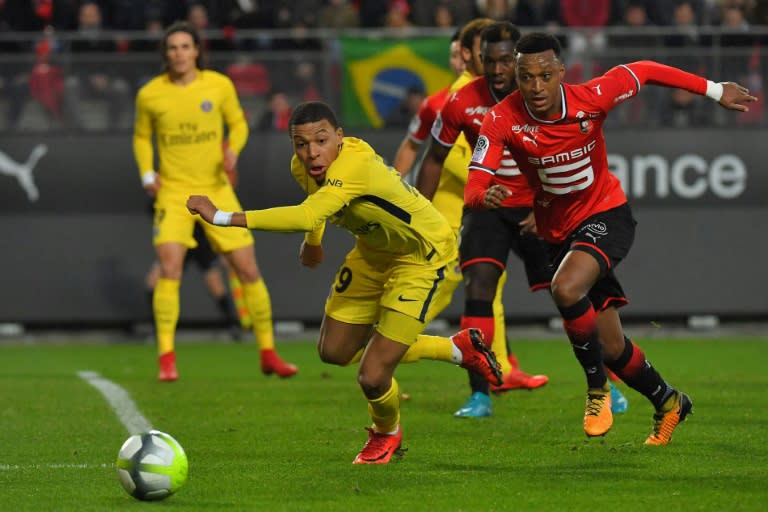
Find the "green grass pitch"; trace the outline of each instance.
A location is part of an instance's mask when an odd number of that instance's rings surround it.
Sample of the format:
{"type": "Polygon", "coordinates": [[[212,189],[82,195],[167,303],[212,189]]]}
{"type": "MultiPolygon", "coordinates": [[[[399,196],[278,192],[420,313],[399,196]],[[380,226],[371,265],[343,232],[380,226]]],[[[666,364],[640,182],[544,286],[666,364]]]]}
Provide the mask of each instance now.
{"type": "Polygon", "coordinates": [[[350,463],[366,439],[367,409],[352,368],[339,368],[320,363],[313,342],[281,343],[283,357],[300,365],[299,376],[285,381],[259,373],[257,349],[251,344],[182,342],[176,347],[181,380],[170,384],[156,382],[155,346],[134,344],[91,344],[80,342],[0,345],[0,509],[8,511],[113,511],[117,510],[242,511],[592,511],[754,511],[768,508],[768,340],[755,338],[639,341],[651,361],[671,383],[692,395],[695,414],[679,427],[670,446],[649,448],[642,444],[651,427],[652,408],[644,398],[620,384],[631,404],[605,438],[586,439],[581,428],[585,383],[568,344],[562,340],[516,341],[514,347],[525,369],[550,375],[550,384],[533,392],[515,391],[494,400],[494,417],[480,420],[454,419],[451,414],[468,397],[466,373],[453,365],[429,361],[399,367],[397,375],[402,390],[411,396],[401,404],[406,457],[386,466],[354,466],[350,463]],[[81,370],[93,370],[127,390],[143,415],[158,429],[171,433],[184,447],[190,460],[190,478],[179,493],[160,503],[141,503],[126,495],[117,481],[114,464],[118,450],[129,433],[101,394],[76,375],[81,370]]]}

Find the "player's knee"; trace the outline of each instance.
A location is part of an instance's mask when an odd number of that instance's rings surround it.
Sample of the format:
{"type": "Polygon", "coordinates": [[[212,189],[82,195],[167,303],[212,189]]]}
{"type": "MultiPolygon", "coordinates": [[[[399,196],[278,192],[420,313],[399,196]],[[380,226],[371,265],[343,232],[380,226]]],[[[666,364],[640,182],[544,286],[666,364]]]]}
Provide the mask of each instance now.
{"type": "Polygon", "coordinates": [[[391,379],[385,381],[384,379],[378,378],[373,374],[365,371],[362,368],[358,374],[358,382],[366,398],[371,399],[375,399],[381,397],[388,389],[391,384],[391,379]]]}
{"type": "Polygon", "coordinates": [[[493,301],[496,293],[497,283],[498,279],[491,279],[480,277],[475,277],[469,276],[465,278],[465,293],[467,298],[477,300],[493,301]]]}
{"type": "Polygon", "coordinates": [[[567,307],[575,304],[585,296],[585,294],[582,287],[571,281],[559,279],[556,279],[552,281],[550,289],[553,299],[557,306],[562,307],[567,307]]]}
{"type": "Polygon", "coordinates": [[[318,346],[318,353],[322,362],[329,364],[341,366],[345,366],[349,365],[352,359],[352,355],[347,354],[321,343],[318,346]]]}

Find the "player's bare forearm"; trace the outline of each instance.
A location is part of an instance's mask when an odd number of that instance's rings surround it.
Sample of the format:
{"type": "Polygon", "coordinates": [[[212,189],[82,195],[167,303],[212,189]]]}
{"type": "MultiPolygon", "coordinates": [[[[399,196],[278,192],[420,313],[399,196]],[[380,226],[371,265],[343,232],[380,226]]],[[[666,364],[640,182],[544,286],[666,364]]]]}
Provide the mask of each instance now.
{"type": "Polygon", "coordinates": [[[428,150],[422,162],[416,181],[416,188],[426,197],[431,200],[434,196],[439,184],[443,164],[447,155],[447,149],[434,142],[431,142],[428,150]]]}
{"type": "Polygon", "coordinates": [[[393,165],[398,172],[404,177],[411,171],[419,149],[418,145],[406,136],[403,140],[394,158],[393,165]]]}
{"type": "Polygon", "coordinates": [[[194,215],[199,215],[202,219],[211,224],[226,226],[247,227],[245,212],[220,212],[208,197],[203,195],[191,195],[188,199],[186,205],[190,213],[194,215]]]}
{"type": "Polygon", "coordinates": [[[718,103],[725,108],[738,111],[745,112],[749,111],[747,104],[757,101],[757,97],[750,95],[748,89],[737,83],[731,82],[725,82],[721,84],[723,87],[723,94],[718,103]]]}
{"type": "Polygon", "coordinates": [[[322,246],[309,244],[305,241],[303,241],[300,250],[300,254],[299,254],[302,265],[312,268],[314,268],[321,264],[324,258],[324,252],[322,246]]]}

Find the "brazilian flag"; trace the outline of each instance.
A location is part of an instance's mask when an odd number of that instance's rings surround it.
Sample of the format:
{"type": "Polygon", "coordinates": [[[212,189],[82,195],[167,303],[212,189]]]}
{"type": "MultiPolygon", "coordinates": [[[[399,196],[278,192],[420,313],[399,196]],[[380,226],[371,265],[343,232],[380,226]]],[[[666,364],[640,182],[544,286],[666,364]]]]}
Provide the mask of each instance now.
{"type": "Polygon", "coordinates": [[[344,125],[356,127],[382,127],[388,114],[397,107],[409,88],[421,88],[429,95],[450,84],[455,78],[448,65],[450,39],[446,37],[431,37],[405,41],[373,39],[357,37],[341,37],[343,64],[343,88],[342,101],[344,125]]]}

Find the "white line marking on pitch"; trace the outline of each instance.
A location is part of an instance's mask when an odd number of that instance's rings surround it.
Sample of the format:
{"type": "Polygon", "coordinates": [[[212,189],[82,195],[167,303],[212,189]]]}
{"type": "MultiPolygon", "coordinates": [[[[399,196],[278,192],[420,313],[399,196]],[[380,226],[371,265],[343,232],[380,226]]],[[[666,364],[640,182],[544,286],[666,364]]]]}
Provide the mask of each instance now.
{"type": "Polygon", "coordinates": [[[129,434],[135,434],[148,431],[153,428],[149,422],[141,413],[127,391],[117,384],[103,377],[99,373],[92,371],[79,371],[77,375],[101,392],[101,393],[109,403],[121,422],[127,430],[129,434]]]}
{"type": "Polygon", "coordinates": [[[30,470],[49,469],[93,469],[112,468],[116,465],[112,463],[100,463],[96,464],[82,463],[46,463],[44,464],[28,464],[24,465],[12,464],[0,464],[0,471],[30,470]]]}
{"type": "MultiPolygon", "coordinates": [[[[94,387],[103,395],[117,415],[119,419],[131,435],[152,430],[151,423],[142,415],[126,390],[117,384],[105,378],[93,371],[78,371],[77,375],[94,387]]],[[[46,463],[44,464],[28,464],[24,465],[10,464],[0,464],[0,471],[34,470],[45,469],[92,469],[113,468],[115,463],[46,463]]]]}

